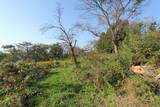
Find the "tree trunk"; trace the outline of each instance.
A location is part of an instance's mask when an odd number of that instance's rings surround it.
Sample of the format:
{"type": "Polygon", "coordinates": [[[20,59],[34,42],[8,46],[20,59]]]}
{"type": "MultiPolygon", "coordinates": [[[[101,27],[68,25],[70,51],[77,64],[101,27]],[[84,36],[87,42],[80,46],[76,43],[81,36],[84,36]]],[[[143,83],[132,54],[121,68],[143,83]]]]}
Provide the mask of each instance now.
{"type": "Polygon", "coordinates": [[[74,47],[70,46],[71,47],[71,51],[74,63],[75,63],[76,67],[78,67],[78,63],[77,58],[75,54],[74,47]]]}
{"type": "Polygon", "coordinates": [[[118,54],[118,47],[117,43],[113,41],[114,49],[115,54],[118,54]]]}
{"type": "Polygon", "coordinates": [[[118,48],[117,35],[115,34],[117,34],[114,29],[115,28],[111,28],[112,38],[112,44],[113,42],[114,50],[115,54],[118,54],[118,48]]]}

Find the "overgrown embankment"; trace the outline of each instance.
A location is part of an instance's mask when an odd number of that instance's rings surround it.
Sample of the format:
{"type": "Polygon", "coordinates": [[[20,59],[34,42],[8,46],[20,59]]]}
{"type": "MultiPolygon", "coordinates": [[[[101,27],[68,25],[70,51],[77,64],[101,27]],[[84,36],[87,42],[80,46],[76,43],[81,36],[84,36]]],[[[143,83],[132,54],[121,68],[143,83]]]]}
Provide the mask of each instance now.
{"type": "MultiPolygon", "coordinates": [[[[10,78],[6,79],[2,78],[1,82],[1,92],[0,103],[2,107],[23,107],[27,106],[32,107],[120,107],[126,107],[124,106],[134,107],[138,106],[143,107],[158,107],[160,104],[160,92],[159,94],[160,85],[158,81],[155,81],[155,79],[148,76],[142,75],[137,75],[130,71],[130,66],[134,63],[132,60],[132,56],[125,52],[122,51],[119,55],[111,54],[104,54],[92,52],[85,55],[79,58],[80,63],[80,67],[76,68],[71,62],[65,61],[61,61],[53,62],[55,61],[33,63],[35,64],[20,63],[16,65],[14,64],[2,64],[4,68],[6,68],[7,72],[2,73],[2,77],[8,76],[10,78]],[[7,69],[11,67],[13,69],[7,69]]],[[[158,74],[160,72],[158,68],[153,67],[158,74]]]]}

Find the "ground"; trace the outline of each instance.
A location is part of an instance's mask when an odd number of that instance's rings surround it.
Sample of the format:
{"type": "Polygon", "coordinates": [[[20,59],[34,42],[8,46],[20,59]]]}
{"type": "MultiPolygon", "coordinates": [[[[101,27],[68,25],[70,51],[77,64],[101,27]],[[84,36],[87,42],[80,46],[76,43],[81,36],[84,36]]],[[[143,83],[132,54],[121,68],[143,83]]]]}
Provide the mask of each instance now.
{"type": "Polygon", "coordinates": [[[42,94],[41,94],[36,97],[32,99],[37,102],[39,103],[35,104],[38,106],[36,107],[83,107],[96,107],[96,105],[95,103],[89,104],[93,101],[94,102],[93,97],[95,97],[94,93],[88,93],[89,90],[93,88],[85,88],[77,77],[75,71],[74,73],[74,68],[73,66],[69,66],[71,67],[55,69],[51,71],[47,78],[45,78],[38,82],[35,86],[39,88],[41,90],[42,94]]]}

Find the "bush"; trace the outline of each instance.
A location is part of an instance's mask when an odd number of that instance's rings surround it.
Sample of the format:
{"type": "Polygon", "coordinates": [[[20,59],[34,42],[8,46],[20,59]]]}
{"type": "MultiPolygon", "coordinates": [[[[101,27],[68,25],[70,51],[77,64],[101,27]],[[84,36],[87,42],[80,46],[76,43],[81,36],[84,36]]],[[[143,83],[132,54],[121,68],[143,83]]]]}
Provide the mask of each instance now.
{"type": "Polygon", "coordinates": [[[152,57],[148,63],[153,66],[153,67],[158,68],[160,67],[160,55],[156,55],[152,57]]]}
{"type": "Polygon", "coordinates": [[[114,47],[111,40],[111,36],[104,33],[102,33],[99,40],[97,41],[96,42],[94,48],[95,46],[96,50],[100,51],[98,52],[112,53],[114,49],[114,47]]]}
{"type": "Polygon", "coordinates": [[[0,67],[3,71],[0,76],[1,77],[0,84],[0,107],[1,105],[6,106],[10,106],[14,105],[16,107],[24,107],[31,96],[32,96],[38,93],[37,89],[32,88],[33,83],[37,81],[39,79],[45,76],[46,76],[48,70],[44,67],[40,67],[35,63],[30,63],[22,62],[12,63],[10,62],[6,63],[6,62],[0,64],[0,67]]]}
{"type": "Polygon", "coordinates": [[[108,95],[114,92],[114,90],[119,88],[120,82],[129,76],[133,74],[134,73],[130,72],[130,67],[132,63],[132,56],[129,56],[128,54],[129,50],[128,52],[124,51],[122,51],[118,54],[120,55],[108,54],[99,54],[93,53],[88,55],[84,57],[84,59],[85,60],[81,59],[81,66],[80,71],[82,71],[78,73],[82,74],[78,76],[81,78],[83,83],[90,86],[94,86],[100,90],[98,91],[104,91],[106,95],[108,95]]]}
{"type": "Polygon", "coordinates": [[[151,105],[156,104],[158,104],[157,99],[158,98],[160,98],[156,92],[159,92],[157,91],[158,85],[159,84],[155,81],[154,80],[153,78],[143,77],[145,76],[133,75],[135,76],[131,76],[123,81],[122,83],[121,81],[121,87],[118,91],[119,94],[117,95],[124,96],[134,96],[134,97],[139,99],[140,100],[144,103],[151,105]]]}
{"type": "Polygon", "coordinates": [[[133,57],[134,55],[130,49],[124,48],[119,51],[119,55],[109,54],[97,54],[95,53],[89,54],[81,59],[81,66],[82,67],[77,70],[78,76],[82,82],[85,86],[95,88],[93,89],[96,89],[91,92],[95,92],[102,97],[105,97],[106,103],[109,107],[120,105],[121,106],[140,106],[138,105],[145,106],[158,105],[159,103],[158,101],[160,98],[158,95],[159,91],[158,90],[160,86],[158,85],[160,84],[153,80],[155,79],[146,76],[142,76],[133,74],[130,70],[130,66],[134,63],[133,61],[133,57]]]}
{"type": "Polygon", "coordinates": [[[2,71],[9,72],[18,72],[19,70],[15,65],[15,64],[11,62],[9,63],[1,63],[0,67],[1,65],[0,69],[1,68],[2,71]]]}
{"type": "Polygon", "coordinates": [[[126,49],[130,49],[130,52],[134,55],[132,56],[133,62],[133,64],[136,65],[141,65],[145,64],[160,52],[160,44],[159,46],[160,41],[160,37],[159,35],[160,33],[158,31],[156,32],[145,33],[144,35],[133,35],[133,34],[128,36],[123,42],[122,48],[126,47],[124,48],[126,49]]]}

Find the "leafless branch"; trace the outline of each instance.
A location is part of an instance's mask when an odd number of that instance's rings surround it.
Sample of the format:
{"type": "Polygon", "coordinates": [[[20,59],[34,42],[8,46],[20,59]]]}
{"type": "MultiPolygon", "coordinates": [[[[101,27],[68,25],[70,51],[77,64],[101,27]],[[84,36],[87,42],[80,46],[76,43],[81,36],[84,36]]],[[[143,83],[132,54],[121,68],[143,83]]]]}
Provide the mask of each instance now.
{"type": "Polygon", "coordinates": [[[90,26],[92,25],[82,24],[76,24],[76,28],[77,27],[83,31],[86,31],[92,34],[97,37],[101,37],[100,36],[101,33],[96,30],[97,29],[90,26]]]}
{"type": "Polygon", "coordinates": [[[75,40],[76,33],[75,35],[73,27],[69,29],[65,28],[65,27],[62,22],[62,7],[61,9],[60,5],[58,5],[57,10],[57,25],[54,25],[50,24],[42,28],[41,29],[42,32],[45,32],[51,29],[56,29],[60,31],[61,35],[59,35],[59,40],[63,41],[67,46],[68,44],[68,48],[69,46],[72,54],[72,56],[74,60],[75,65],[77,66],[78,64],[77,59],[75,54],[75,50],[74,50],[76,46],[77,40],[75,40]]]}
{"type": "MultiPolygon", "coordinates": [[[[117,52],[117,47],[118,39],[117,33],[121,28],[123,24],[123,20],[129,20],[135,16],[138,15],[140,9],[145,0],[82,0],[84,7],[88,14],[88,12],[89,12],[99,17],[99,19],[104,20],[104,25],[108,26],[107,28],[111,31],[112,35],[112,43],[114,44],[115,48],[115,52],[117,52]]],[[[91,28],[87,26],[83,27],[82,25],[83,30],[89,31],[91,33],[96,36],[99,36],[97,32],[92,29],[89,29],[91,28]]]]}

